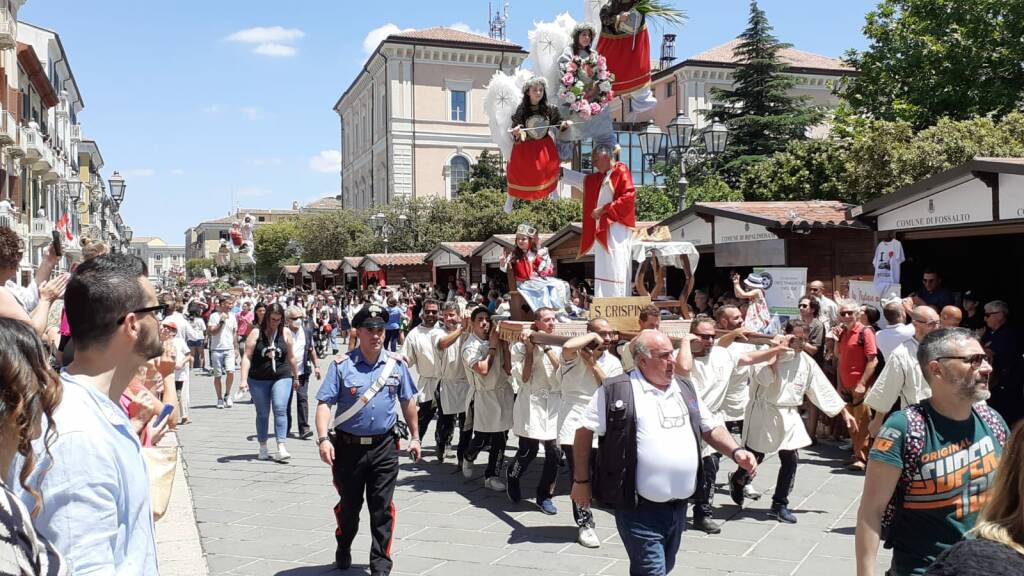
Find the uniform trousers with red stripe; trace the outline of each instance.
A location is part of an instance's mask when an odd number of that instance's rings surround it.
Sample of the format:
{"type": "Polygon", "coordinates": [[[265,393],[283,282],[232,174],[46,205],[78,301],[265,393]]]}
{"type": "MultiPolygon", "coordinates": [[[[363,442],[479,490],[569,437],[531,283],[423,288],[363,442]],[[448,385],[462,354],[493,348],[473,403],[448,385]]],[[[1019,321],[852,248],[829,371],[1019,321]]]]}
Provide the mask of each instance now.
{"type": "Polygon", "coordinates": [[[393,498],[398,472],[398,455],[397,440],[389,435],[370,444],[358,444],[348,443],[340,437],[334,440],[335,454],[333,469],[334,484],[339,496],[339,502],[335,507],[337,548],[348,553],[359,528],[359,517],[365,495],[370,517],[370,532],[372,540],[369,567],[372,574],[389,574],[392,568],[391,550],[395,519],[395,510],[393,498]]]}

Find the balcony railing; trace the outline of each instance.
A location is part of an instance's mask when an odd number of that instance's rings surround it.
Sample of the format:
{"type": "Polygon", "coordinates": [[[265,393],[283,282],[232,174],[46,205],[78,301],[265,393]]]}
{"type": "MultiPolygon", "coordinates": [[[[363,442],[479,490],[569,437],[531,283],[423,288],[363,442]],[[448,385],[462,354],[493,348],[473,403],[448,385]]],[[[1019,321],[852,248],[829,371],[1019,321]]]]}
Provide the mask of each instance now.
{"type": "Polygon", "coordinates": [[[70,137],[72,141],[81,141],[82,137],[81,124],[72,124],[70,128],[70,137]]]}
{"type": "Polygon", "coordinates": [[[0,49],[14,48],[17,44],[17,21],[6,7],[6,2],[1,8],[0,6],[0,49]]]}
{"type": "Polygon", "coordinates": [[[26,153],[26,157],[34,170],[41,171],[46,171],[54,166],[54,157],[51,148],[43,140],[42,135],[38,129],[32,125],[22,127],[21,132],[22,140],[26,153]]]}
{"type": "Polygon", "coordinates": [[[8,228],[16,232],[20,236],[27,236],[27,227],[21,223],[20,215],[17,213],[5,207],[0,209],[0,227],[8,228]]]}
{"type": "Polygon", "coordinates": [[[9,112],[4,112],[0,111],[0,145],[7,145],[16,144],[18,137],[18,126],[13,115],[9,112]]]}

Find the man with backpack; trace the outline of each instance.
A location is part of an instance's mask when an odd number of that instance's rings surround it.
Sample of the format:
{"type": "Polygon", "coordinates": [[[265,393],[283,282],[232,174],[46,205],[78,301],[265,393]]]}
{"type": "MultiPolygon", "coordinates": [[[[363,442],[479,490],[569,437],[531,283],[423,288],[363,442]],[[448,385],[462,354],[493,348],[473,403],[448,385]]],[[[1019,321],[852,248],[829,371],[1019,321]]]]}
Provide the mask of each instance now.
{"type": "Polygon", "coordinates": [[[940,553],[960,540],[975,524],[978,512],[987,500],[1009,431],[1003,419],[983,401],[990,397],[989,382],[992,368],[979,341],[970,331],[960,328],[942,328],[929,333],[918,346],[917,358],[932,393],[932,397],[892,414],[885,422],[871,450],[856,526],[856,556],[858,576],[874,576],[879,541],[884,538],[886,547],[893,549],[892,563],[886,576],[922,575],[940,553]]]}
{"type": "Polygon", "coordinates": [[[868,429],[870,418],[870,411],[864,400],[874,380],[878,366],[878,355],[874,331],[860,322],[861,307],[857,302],[850,300],[842,300],[839,304],[838,324],[829,337],[835,339],[835,354],[838,359],[837,370],[840,394],[848,406],[849,411],[857,423],[857,429],[850,431],[853,455],[848,462],[848,470],[863,471],[866,465],[870,440],[868,429]]]}

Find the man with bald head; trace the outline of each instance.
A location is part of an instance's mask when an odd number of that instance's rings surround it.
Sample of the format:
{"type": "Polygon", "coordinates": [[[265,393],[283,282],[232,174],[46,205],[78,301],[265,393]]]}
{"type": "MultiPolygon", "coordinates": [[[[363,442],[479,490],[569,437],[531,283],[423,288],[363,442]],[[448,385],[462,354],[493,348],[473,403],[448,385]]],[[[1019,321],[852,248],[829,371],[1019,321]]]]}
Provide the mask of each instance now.
{"type": "Polygon", "coordinates": [[[915,335],[896,347],[888,357],[885,365],[863,402],[876,412],[868,428],[873,438],[877,435],[889,412],[899,399],[902,407],[918,403],[931,396],[931,389],[925,379],[917,358],[917,353],[919,345],[927,335],[940,327],[939,314],[930,306],[922,305],[914,308],[910,314],[915,335]]]}
{"type": "Polygon", "coordinates": [[[581,508],[589,508],[593,496],[614,508],[617,529],[630,561],[629,574],[666,574],[672,571],[685,525],[687,501],[694,493],[701,470],[701,450],[703,440],[751,473],[757,468],[754,455],[738,445],[719,419],[713,416],[689,382],[676,376],[672,342],[660,331],[644,330],[632,343],[637,367],[627,373],[604,380],[585,411],[573,445],[575,466],[571,498],[581,508]],[[590,452],[595,434],[603,437],[598,449],[596,464],[591,477],[590,452]]]}
{"type": "Polygon", "coordinates": [[[825,286],[822,281],[814,280],[808,286],[808,293],[818,300],[820,307],[820,313],[819,320],[825,325],[826,331],[836,326],[838,321],[838,306],[836,302],[824,294],[825,286]]]}
{"type": "Polygon", "coordinates": [[[942,327],[947,328],[954,328],[959,327],[962,321],[962,312],[958,306],[948,305],[942,308],[940,315],[940,322],[942,327]]]}

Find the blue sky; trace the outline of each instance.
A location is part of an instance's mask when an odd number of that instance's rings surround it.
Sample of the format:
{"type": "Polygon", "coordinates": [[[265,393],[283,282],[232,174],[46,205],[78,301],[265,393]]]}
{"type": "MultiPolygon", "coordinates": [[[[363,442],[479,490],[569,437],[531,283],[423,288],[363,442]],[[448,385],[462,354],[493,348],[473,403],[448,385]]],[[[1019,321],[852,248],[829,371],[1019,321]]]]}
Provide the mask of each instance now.
{"type": "MultiPolygon", "coordinates": [[[[199,221],[227,215],[232,206],[284,208],[338,192],[339,121],[331,108],[365,62],[367,51],[386,30],[456,25],[471,31],[487,30],[487,1],[479,0],[361,2],[316,0],[275,1],[255,0],[170,1],[107,0],[89,3],[88,8],[62,0],[29,0],[19,13],[21,19],[59,32],[86,106],[80,118],[86,136],[97,141],[105,160],[104,178],[118,169],[129,183],[122,212],[137,236],[160,236],[173,245],[183,243],[185,229],[199,221]]],[[[761,0],[778,38],[806,51],[837,57],[848,48],[864,48],[863,16],[875,3],[863,0],[761,0]]],[[[686,57],[732,39],[745,28],[749,4],[744,0],[719,0],[696,3],[675,2],[690,15],[688,24],[677,31],[677,57],[686,57]]],[[[583,1],[557,3],[541,0],[512,0],[509,38],[523,45],[534,20],[551,20],[561,10],[581,17],[583,1]]]]}

